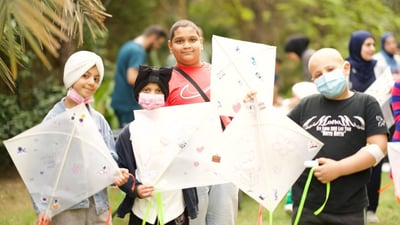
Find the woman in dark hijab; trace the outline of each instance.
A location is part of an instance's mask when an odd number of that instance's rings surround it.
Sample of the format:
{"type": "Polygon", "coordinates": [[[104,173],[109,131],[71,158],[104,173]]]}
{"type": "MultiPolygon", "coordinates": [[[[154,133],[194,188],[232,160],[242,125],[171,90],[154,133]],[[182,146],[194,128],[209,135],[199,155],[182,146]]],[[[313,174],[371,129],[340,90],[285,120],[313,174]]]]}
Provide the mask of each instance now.
{"type": "Polygon", "coordinates": [[[375,52],[375,41],[371,33],[363,30],[358,30],[360,31],[353,32],[349,44],[349,53],[350,55],[347,60],[351,63],[350,80],[350,88],[355,91],[364,92],[376,79],[376,75],[374,70],[376,65],[377,61],[372,58],[375,52]]]}

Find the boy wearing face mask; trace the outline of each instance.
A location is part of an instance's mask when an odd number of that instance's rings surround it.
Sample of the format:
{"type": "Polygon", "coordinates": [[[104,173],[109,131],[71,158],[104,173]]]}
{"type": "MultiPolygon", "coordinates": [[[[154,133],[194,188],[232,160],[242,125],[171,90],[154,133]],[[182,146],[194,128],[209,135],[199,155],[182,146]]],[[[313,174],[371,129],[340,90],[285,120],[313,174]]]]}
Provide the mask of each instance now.
{"type": "MultiPolygon", "coordinates": [[[[157,224],[157,212],[154,206],[146,213],[149,202],[157,202],[153,193],[154,187],[149,185],[143,184],[138,180],[135,181],[133,177],[130,177],[127,183],[119,188],[124,191],[126,195],[123,201],[120,205],[117,211],[119,217],[123,218],[128,213],[130,214],[129,225],[143,224],[142,222],[146,219],[145,224],[157,224]]],[[[165,100],[169,95],[168,85],[171,75],[172,69],[168,68],[163,68],[157,69],[145,66],[140,66],[134,90],[134,95],[143,109],[150,110],[158,108],[164,105],[165,100]]],[[[189,224],[189,217],[193,219],[196,218],[198,209],[197,193],[195,188],[189,188],[187,189],[162,192],[163,217],[166,225],[185,225],[189,224]]],[[[137,168],[134,153],[134,149],[131,141],[133,122],[124,128],[117,141],[116,146],[116,150],[119,157],[118,163],[121,168],[127,168],[134,175],[137,168]]]]}
{"type": "MultiPolygon", "coordinates": [[[[350,68],[349,62],[345,61],[337,50],[330,48],[323,48],[314,53],[309,62],[309,68],[312,80],[320,93],[305,98],[290,112],[288,116],[315,137],[325,144],[315,158],[319,165],[315,167],[300,219],[298,224],[335,224],[362,225],[366,224],[365,211],[368,204],[366,185],[369,180],[370,168],[377,164],[386,155],[387,129],[378,102],[371,96],[349,90],[348,79],[350,68]],[[323,204],[326,194],[326,185],[329,181],[331,186],[328,200],[322,212],[316,216],[314,212],[323,204]]],[[[293,186],[293,200],[294,204],[292,220],[294,224],[300,201],[310,169],[306,169],[293,186]]]]}

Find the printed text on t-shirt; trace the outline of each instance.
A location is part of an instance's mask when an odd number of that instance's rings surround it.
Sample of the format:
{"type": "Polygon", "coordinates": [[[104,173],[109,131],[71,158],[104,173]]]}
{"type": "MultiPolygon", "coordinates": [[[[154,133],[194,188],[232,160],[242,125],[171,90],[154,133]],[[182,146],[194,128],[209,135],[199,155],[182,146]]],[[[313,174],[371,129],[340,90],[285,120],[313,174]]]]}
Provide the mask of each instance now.
{"type": "Polygon", "coordinates": [[[324,115],[319,118],[319,120],[317,116],[314,116],[309,119],[303,124],[303,128],[307,130],[314,127],[317,131],[321,132],[322,136],[344,136],[347,132],[351,132],[353,128],[360,130],[365,130],[365,122],[363,118],[359,116],[353,116],[352,119],[345,115],[340,115],[336,118],[332,118],[332,116],[324,115]]]}

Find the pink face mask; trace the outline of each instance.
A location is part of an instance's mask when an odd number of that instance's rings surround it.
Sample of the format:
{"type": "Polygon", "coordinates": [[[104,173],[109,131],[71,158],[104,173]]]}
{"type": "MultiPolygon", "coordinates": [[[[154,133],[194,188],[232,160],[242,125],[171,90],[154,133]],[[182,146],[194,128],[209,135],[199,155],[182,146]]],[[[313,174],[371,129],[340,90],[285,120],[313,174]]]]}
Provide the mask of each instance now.
{"type": "Polygon", "coordinates": [[[164,105],[165,103],[163,94],[153,94],[143,93],[139,93],[138,103],[142,106],[143,110],[144,109],[150,110],[158,108],[164,105]]]}
{"type": "Polygon", "coordinates": [[[92,96],[88,98],[85,98],[81,96],[81,95],[72,88],[69,88],[67,93],[67,97],[72,100],[76,103],[79,104],[83,103],[86,104],[93,102],[94,100],[92,96]]]}

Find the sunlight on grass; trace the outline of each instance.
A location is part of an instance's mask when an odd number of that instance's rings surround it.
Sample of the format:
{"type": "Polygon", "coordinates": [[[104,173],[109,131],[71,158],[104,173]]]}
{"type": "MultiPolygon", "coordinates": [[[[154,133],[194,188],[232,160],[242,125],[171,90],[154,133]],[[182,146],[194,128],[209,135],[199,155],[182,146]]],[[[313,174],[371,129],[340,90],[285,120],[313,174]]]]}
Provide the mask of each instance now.
{"type": "MultiPolygon", "coordinates": [[[[16,174],[13,178],[0,178],[0,186],[2,187],[0,193],[0,225],[35,225],[35,215],[30,200],[29,196],[21,179],[16,174]]],[[[400,206],[396,201],[394,197],[394,187],[392,186],[381,195],[377,214],[381,221],[380,224],[385,225],[395,225],[399,224],[400,218],[399,210],[400,206]]],[[[255,225],[257,220],[258,212],[258,203],[253,200],[244,194],[241,203],[241,209],[238,214],[237,225],[255,225]]],[[[283,200],[273,213],[273,225],[290,225],[290,216],[283,211],[283,200]]],[[[122,200],[124,196],[120,190],[115,188],[109,188],[110,201],[112,202],[111,208],[114,212],[122,200]]],[[[113,219],[113,225],[128,225],[128,215],[123,219],[115,217],[113,219]]],[[[269,214],[267,210],[263,208],[263,224],[267,225],[269,220],[269,214]]],[[[383,173],[382,180],[382,185],[388,184],[389,180],[388,173],[383,173]]]]}

